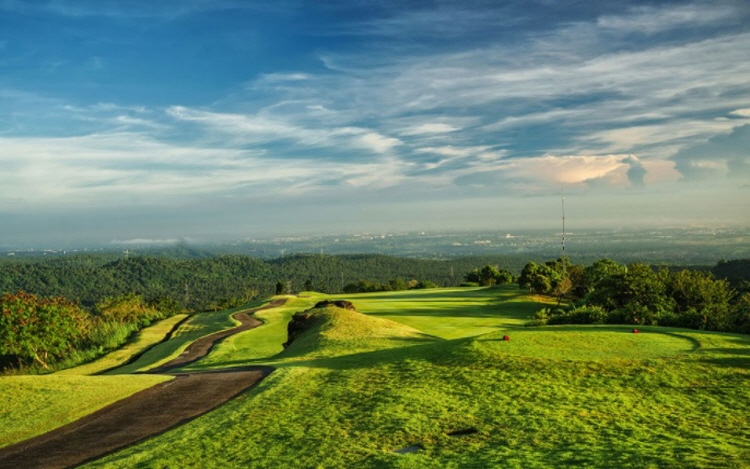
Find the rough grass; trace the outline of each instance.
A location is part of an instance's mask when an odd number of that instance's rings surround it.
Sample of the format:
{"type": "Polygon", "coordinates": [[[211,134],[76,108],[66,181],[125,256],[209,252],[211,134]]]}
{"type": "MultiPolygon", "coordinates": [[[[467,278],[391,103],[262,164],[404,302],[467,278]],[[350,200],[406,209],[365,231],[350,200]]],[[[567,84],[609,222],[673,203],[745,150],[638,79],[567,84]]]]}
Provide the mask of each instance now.
{"type": "Polygon", "coordinates": [[[0,394],[2,401],[0,408],[0,447],[24,440],[41,434],[71,422],[135,393],[171,378],[167,376],[121,376],[117,377],[99,376],[67,376],[58,374],[39,376],[13,376],[0,378],[0,394]]]}
{"type": "MultiPolygon", "coordinates": [[[[461,467],[748,467],[750,456],[750,340],[749,336],[654,328],[633,335],[629,328],[565,326],[552,328],[496,330],[490,334],[448,340],[426,337],[408,326],[332,308],[319,313],[323,320],[283,353],[270,360],[278,369],[257,387],[227,405],[174,430],[92,463],[86,467],[420,467],[461,467]],[[406,447],[417,450],[403,455],[395,452],[406,447]]],[[[428,316],[435,322],[447,321],[461,308],[449,308],[453,312],[428,316]]],[[[460,335],[466,335],[470,326],[458,325],[460,335]]]]}
{"type": "Polygon", "coordinates": [[[196,314],[178,327],[169,341],[159,344],[145,352],[139,359],[132,363],[107,372],[107,374],[126,374],[147,371],[171,360],[177,357],[194,341],[206,335],[237,326],[239,323],[230,316],[236,313],[260,305],[260,301],[248,306],[215,312],[206,312],[196,314]]]}
{"type": "Polygon", "coordinates": [[[158,322],[153,325],[139,331],[132,340],[121,348],[114,351],[90,363],[58,372],[57,374],[72,375],[93,375],[122,365],[165,339],[172,329],[181,321],[185,319],[188,315],[176,315],[158,322]]]}

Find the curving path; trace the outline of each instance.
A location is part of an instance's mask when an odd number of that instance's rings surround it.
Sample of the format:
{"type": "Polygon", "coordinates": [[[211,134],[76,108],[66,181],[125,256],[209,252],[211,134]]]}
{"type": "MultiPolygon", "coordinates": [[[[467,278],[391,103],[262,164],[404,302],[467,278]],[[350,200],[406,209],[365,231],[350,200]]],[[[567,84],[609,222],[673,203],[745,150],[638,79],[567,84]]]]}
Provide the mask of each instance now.
{"type": "Polygon", "coordinates": [[[216,343],[227,337],[259,326],[263,324],[261,321],[251,316],[251,314],[264,309],[268,309],[278,307],[285,303],[285,299],[277,299],[262,307],[236,313],[232,316],[242,324],[234,328],[221,331],[205,336],[191,343],[180,356],[158,367],[147,371],[150,374],[163,374],[177,368],[183,367],[200,359],[207,355],[216,343]]]}
{"type": "MultiPolygon", "coordinates": [[[[144,390],[74,422],[40,436],[0,449],[0,468],[25,468],[54,469],[71,467],[100,457],[133,444],[145,438],[159,434],[206,413],[255,385],[274,370],[269,367],[252,366],[216,371],[188,373],[176,373],[175,379],[144,390]]],[[[277,300],[265,306],[233,315],[242,324],[238,327],[206,336],[191,344],[181,356],[148,373],[164,373],[193,362],[205,356],[216,343],[230,335],[259,326],[263,323],[249,315],[262,309],[280,306],[285,300],[277,300]]]]}

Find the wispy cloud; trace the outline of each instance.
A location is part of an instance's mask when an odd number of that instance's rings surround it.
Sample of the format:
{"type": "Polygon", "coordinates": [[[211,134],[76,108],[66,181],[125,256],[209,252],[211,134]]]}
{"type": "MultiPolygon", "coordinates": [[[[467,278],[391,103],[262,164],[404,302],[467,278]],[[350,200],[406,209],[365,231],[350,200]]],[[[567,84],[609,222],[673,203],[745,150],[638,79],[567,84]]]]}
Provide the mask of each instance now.
{"type": "Polygon", "coordinates": [[[738,5],[726,4],[720,4],[696,3],[684,5],[666,5],[633,7],[625,14],[601,16],[597,21],[597,26],[606,29],[612,29],[621,32],[654,34],[678,28],[715,25],[736,18],[738,5]]]}
{"type": "MultiPolygon", "coordinates": [[[[434,4],[345,2],[321,4],[293,3],[294,8],[277,14],[288,20],[312,10],[325,13],[292,23],[303,28],[281,41],[264,36],[248,45],[243,28],[220,32],[225,41],[190,49],[207,61],[232,49],[224,70],[238,75],[197,97],[192,90],[224,76],[207,66],[173,84],[191,91],[151,101],[147,98],[165,90],[148,72],[140,87],[92,69],[98,56],[105,69],[130,55],[121,36],[111,56],[88,50],[74,58],[46,54],[39,62],[67,60],[66,70],[79,70],[84,93],[77,98],[64,84],[26,85],[26,77],[0,80],[0,179],[0,210],[18,211],[28,206],[143,205],[187,201],[273,197],[291,200],[340,201],[407,200],[422,204],[436,200],[543,194],[561,183],[582,190],[632,193],[677,186],[675,180],[708,178],[734,187],[747,174],[746,127],[750,114],[749,8],[740,2],[671,2],[637,6],[607,2],[580,7],[542,1],[532,8],[525,2],[446,2],[434,4]],[[286,57],[286,41],[313,42],[286,57]],[[253,63],[260,51],[269,53],[257,66],[253,63]]],[[[26,2],[0,0],[0,12],[61,18],[77,23],[94,16],[132,34],[135,28],[146,36],[157,21],[165,34],[200,22],[204,11],[219,19],[229,10],[239,16],[247,7],[267,13],[284,9],[273,2],[153,2],[134,8],[127,2],[26,2]]],[[[2,51],[16,50],[12,39],[0,41],[2,51]]],[[[0,60],[3,70],[13,70],[12,58],[0,60]]],[[[34,65],[38,48],[22,58],[34,65]]],[[[237,28],[234,16],[225,23],[237,28]]],[[[95,30],[79,37],[96,37],[95,30]]]]}

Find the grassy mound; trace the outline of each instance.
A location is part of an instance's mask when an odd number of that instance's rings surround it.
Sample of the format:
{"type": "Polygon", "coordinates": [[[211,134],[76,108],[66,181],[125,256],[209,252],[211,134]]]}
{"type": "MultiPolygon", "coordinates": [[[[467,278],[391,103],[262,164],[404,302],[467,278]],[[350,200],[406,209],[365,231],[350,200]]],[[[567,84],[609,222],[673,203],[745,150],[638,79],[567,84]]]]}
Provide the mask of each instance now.
{"type": "Polygon", "coordinates": [[[303,356],[308,359],[339,356],[407,346],[438,340],[413,328],[394,321],[365,315],[359,312],[334,306],[312,309],[309,314],[310,327],[293,341],[280,357],[285,358],[303,356]]]}

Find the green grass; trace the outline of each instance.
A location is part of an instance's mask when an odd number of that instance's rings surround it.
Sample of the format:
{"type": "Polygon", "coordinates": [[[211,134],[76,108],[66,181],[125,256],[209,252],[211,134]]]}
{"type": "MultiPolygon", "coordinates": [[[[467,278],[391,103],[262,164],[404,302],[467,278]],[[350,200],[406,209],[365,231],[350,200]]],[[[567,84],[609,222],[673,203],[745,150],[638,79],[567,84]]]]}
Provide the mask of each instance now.
{"type": "Polygon", "coordinates": [[[264,322],[264,325],[229,337],[215,346],[207,357],[200,361],[185,368],[189,370],[245,365],[248,361],[272,357],[283,350],[282,344],[287,340],[287,325],[294,312],[305,310],[311,307],[323,297],[316,295],[309,295],[299,298],[290,296],[284,297],[287,301],[284,306],[260,311],[253,315],[264,322]]]}
{"type": "Polygon", "coordinates": [[[206,312],[196,314],[178,327],[169,341],[161,343],[150,349],[134,362],[110,371],[106,374],[126,374],[147,371],[171,360],[177,357],[194,341],[204,336],[239,325],[239,323],[231,317],[234,313],[253,307],[258,306],[263,303],[259,301],[248,306],[215,312],[206,312]]]}
{"type": "Polygon", "coordinates": [[[58,374],[39,376],[12,376],[0,378],[0,393],[2,405],[0,409],[0,447],[24,440],[44,433],[71,422],[135,393],[171,378],[166,376],[67,376],[58,374]]]}
{"type": "MultiPolygon", "coordinates": [[[[333,308],[318,313],[320,321],[286,350],[268,361],[278,369],[257,387],[228,404],[181,427],[90,464],[85,467],[362,467],[366,468],[499,467],[750,467],[750,336],[655,328],[632,335],[630,328],[569,326],[529,329],[516,328],[526,304],[516,310],[498,307],[515,300],[508,289],[467,291],[467,297],[507,293],[506,300],[463,308],[446,299],[447,309],[420,318],[413,306],[408,314],[396,315],[404,324],[333,308]],[[506,320],[506,329],[475,322],[477,330],[491,326],[492,333],[472,337],[466,318],[464,311],[497,315],[498,325],[506,320]],[[442,322],[451,323],[458,338],[448,340],[427,336],[451,335],[442,322]],[[416,444],[422,450],[406,455],[393,452],[416,444]],[[420,332],[407,323],[417,319],[430,326],[420,332]],[[455,431],[469,433],[462,436],[450,436],[455,431]],[[509,333],[511,341],[500,340],[509,333]]],[[[396,294],[347,297],[357,305],[381,300],[396,301],[396,294]]],[[[427,306],[431,294],[419,292],[412,301],[427,306]]],[[[462,292],[442,291],[433,298],[454,298],[462,292]]],[[[527,302],[516,292],[516,303],[527,302]]],[[[397,300],[409,303],[408,294],[397,300]]]]}
{"type": "Polygon", "coordinates": [[[180,321],[184,320],[188,315],[176,315],[158,322],[150,327],[145,328],[138,332],[132,340],[124,346],[90,363],[57,372],[57,374],[68,375],[91,375],[115,368],[124,364],[137,355],[142,353],[165,339],[170,332],[180,321]]]}
{"type": "Polygon", "coordinates": [[[449,339],[479,335],[512,325],[519,326],[528,321],[530,316],[543,307],[555,303],[551,298],[534,295],[528,295],[519,290],[516,284],[488,288],[459,288],[432,290],[420,290],[354,295],[338,295],[333,298],[352,300],[359,311],[368,314],[397,321],[438,337],[449,339]]]}
{"type": "Polygon", "coordinates": [[[287,339],[287,324],[294,312],[306,310],[325,298],[351,300],[360,312],[376,317],[392,320],[412,327],[426,334],[448,339],[479,335],[510,326],[519,326],[527,322],[532,314],[541,308],[553,303],[553,299],[522,293],[515,284],[491,288],[466,288],[436,289],[341,295],[326,295],[308,291],[297,297],[287,297],[287,303],[282,307],[258,312],[254,315],[265,322],[264,326],[232,336],[216,346],[208,357],[186,368],[193,370],[240,365],[269,358],[283,351],[282,345],[287,339]]]}
{"type": "MultiPolygon", "coordinates": [[[[634,335],[629,327],[593,326],[518,327],[545,303],[511,286],[488,289],[453,289],[338,296],[353,302],[365,314],[332,308],[317,311],[315,324],[284,351],[287,321],[294,311],[307,309],[324,297],[313,293],[290,301],[286,306],[256,313],[267,324],[224,341],[207,358],[190,367],[200,369],[266,363],[277,368],[264,382],[227,404],[180,427],[86,465],[105,468],[260,467],[392,468],[543,467],[652,467],[707,468],[750,467],[750,336],[649,327],[634,335]],[[393,451],[413,446],[420,449],[412,454],[398,454],[393,451]]],[[[195,338],[232,325],[228,311],[195,316],[169,343],[160,345],[138,366],[148,368],[175,355],[195,338]]],[[[46,395],[47,403],[13,404],[13,408],[56,409],[63,397],[76,394],[62,380],[41,391],[18,390],[0,382],[4,395],[46,395]]],[[[81,377],[52,375],[43,377],[22,377],[39,384],[41,379],[138,379],[147,377],[81,377]]],[[[11,420],[23,431],[26,416],[4,415],[0,428],[11,420]]],[[[95,401],[105,394],[104,388],[92,393],[95,401]]],[[[42,414],[41,423],[58,418],[42,414]]]]}

